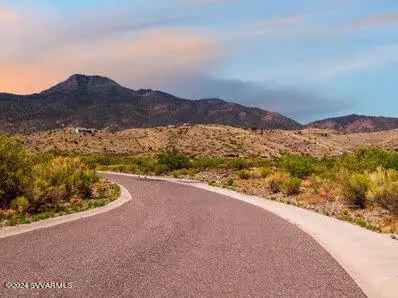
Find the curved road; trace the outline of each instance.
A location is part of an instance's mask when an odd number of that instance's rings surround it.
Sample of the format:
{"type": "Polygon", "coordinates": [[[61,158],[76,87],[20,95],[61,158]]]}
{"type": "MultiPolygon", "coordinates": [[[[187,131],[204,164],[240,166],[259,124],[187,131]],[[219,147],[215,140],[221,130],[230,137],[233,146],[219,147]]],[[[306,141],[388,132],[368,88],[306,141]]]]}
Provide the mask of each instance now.
{"type": "Polygon", "coordinates": [[[1,286],[0,297],[22,295],[87,297],[235,297],[239,296],[266,297],[364,297],[363,293],[336,261],[311,238],[293,225],[262,209],[206,191],[166,182],[142,180],[130,177],[107,175],[113,180],[125,186],[132,195],[133,200],[121,207],[106,213],[53,227],[6,238],[0,240],[0,282],[72,282],[72,288],[60,290],[11,290],[1,286]]]}

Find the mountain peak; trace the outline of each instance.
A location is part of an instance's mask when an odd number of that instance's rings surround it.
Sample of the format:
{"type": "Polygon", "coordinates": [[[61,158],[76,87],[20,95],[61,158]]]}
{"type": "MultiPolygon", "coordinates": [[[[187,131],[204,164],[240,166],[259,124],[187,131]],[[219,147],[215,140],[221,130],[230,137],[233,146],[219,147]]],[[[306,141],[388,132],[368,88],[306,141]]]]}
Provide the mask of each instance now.
{"type": "Polygon", "coordinates": [[[119,129],[173,125],[186,123],[199,124],[218,124],[249,128],[270,129],[298,129],[302,127],[300,124],[284,116],[259,109],[228,102],[218,99],[192,100],[180,98],[164,92],[148,89],[133,90],[123,87],[112,80],[105,77],[74,74],[64,81],[41,93],[24,96],[18,105],[14,104],[16,99],[14,95],[5,95],[0,98],[0,131],[21,132],[28,132],[55,129],[69,126],[74,127],[87,127],[101,129],[108,127],[119,129]]]}
{"type": "Polygon", "coordinates": [[[101,90],[108,89],[114,87],[122,87],[118,83],[108,78],[100,76],[94,75],[96,76],[92,76],[81,74],[72,74],[69,78],[45,91],[43,93],[51,93],[56,92],[65,93],[77,91],[97,90],[101,90]]]}

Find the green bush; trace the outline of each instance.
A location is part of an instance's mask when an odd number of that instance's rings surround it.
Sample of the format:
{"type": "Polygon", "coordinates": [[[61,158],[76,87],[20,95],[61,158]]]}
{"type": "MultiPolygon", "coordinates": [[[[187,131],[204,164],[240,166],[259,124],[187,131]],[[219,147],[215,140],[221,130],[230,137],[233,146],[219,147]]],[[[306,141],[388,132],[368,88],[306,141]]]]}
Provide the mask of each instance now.
{"type": "MultiPolygon", "coordinates": [[[[30,154],[19,142],[12,138],[0,136],[0,224],[17,225],[54,216],[58,214],[65,214],[77,211],[86,210],[93,207],[104,204],[116,198],[119,192],[119,188],[103,180],[99,181],[94,169],[98,165],[96,159],[91,157],[93,162],[89,165],[71,154],[60,154],[55,152],[30,154]]],[[[106,157],[102,162],[112,164],[116,161],[124,161],[126,157],[106,157]]],[[[123,162],[119,167],[137,167],[138,162],[125,165],[123,162]]]]}
{"type": "Polygon", "coordinates": [[[369,180],[369,176],[366,174],[360,174],[356,173],[349,176],[342,175],[342,180],[341,187],[343,197],[355,206],[361,208],[365,208],[366,202],[366,195],[369,188],[370,181],[369,180]]]}
{"type": "Polygon", "coordinates": [[[72,158],[58,157],[47,163],[39,164],[34,167],[34,173],[35,179],[33,183],[33,198],[32,205],[37,210],[43,207],[50,207],[62,201],[69,200],[72,196],[77,195],[83,198],[88,198],[92,196],[91,191],[94,183],[98,181],[95,171],[90,168],[78,158],[72,158]]]}
{"type": "MultiPolygon", "coordinates": [[[[90,154],[81,156],[82,161],[84,161],[91,169],[95,169],[95,168],[107,170],[122,171],[140,174],[147,174],[159,172],[158,169],[159,165],[157,159],[150,157],[139,157],[131,156],[123,154],[90,154]]],[[[164,170],[162,173],[168,170],[164,170]]]]}
{"type": "Polygon", "coordinates": [[[314,173],[317,160],[313,157],[305,155],[298,155],[286,153],[281,156],[279,162],[280,167],[284,169],[294,177],[303,178],[309,176],[314,173]]]}
{"type": "Polygon", "coordinates": [[[21,213],[24,212],[26,212],[30,206],[29,198],[28,200],[25,196],[20,196],[11,201],[10,207],[15,210],[21,213]]]}
{"type": "Polygon", "coordinates": [[[294,195],[299,193],[302,182],[303,181],[299,178],[295,177],[291,177],[283,181],[281,186],[282,190],[283,193],[287,195],[294,195]]]}
{"type": "Polygon", "coordinates": [[[177,170],[185,168],[190,168],[192,164],[189,157],[185,155],[174,150],[170,151],[166,151],[159,154],[158,159],[158,163],[163,166],[169,171],[177,170]]]}
{"type": "Polygon", "coordinates": [[[377,148],[362,148],[357,150],[353,153],[347,153],[340,157],[337,161],[336,166],[341,169],[345,169],[351,172],[363,172],[367,171],[371,172],[376,171],[378,167],[382,167],[386,169],[393,169],[398,170],[398,153],[390,150],[381,149],[377,148]]]}
{"type": "Polygon", "coordinates": [[[27,192],[32,181],[32,156],[28,153],[20,142],[15,139],[6,136],[0,135],[0,208],[7,207],[12,200],[17,197],[23,195],[27,192]]]}
{"type": "Polygon", "coordinates": [[[387,170],[382,168],[378,168],[377,170],[369,175],[369,190],[367,194],[369,200],[380,205],[394,213],[396,215],[398,215],[398,171],[390,169],[387,170]]]}
{"type": "Polygon", "coordinates": [[[220,157],[196,157],[198,158],[194,158],[192,162],[192,167],[196,169],[203,170],[213,169],[222,168],[225,164],[225,159],[220,157]]]}
{"type": "Polygon", "coordinates": [[[248,160],[239,158],[235,158],[237,159],[232,159],[228,161],[227,167],[231,169],[237,170],[241,170],[246,169],[250,167],[250,164],[248,160]]]}

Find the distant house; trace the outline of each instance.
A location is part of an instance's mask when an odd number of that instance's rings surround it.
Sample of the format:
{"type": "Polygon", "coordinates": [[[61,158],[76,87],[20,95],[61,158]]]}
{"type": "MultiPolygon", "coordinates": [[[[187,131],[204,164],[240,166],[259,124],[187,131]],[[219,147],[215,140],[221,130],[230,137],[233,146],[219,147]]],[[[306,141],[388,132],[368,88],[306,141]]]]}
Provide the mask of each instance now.
{"type": "Polygon", "coordinates": [[[96,133],[96,129],[92,128],[87,128],[77,127],[74,129],[75,133],[79,134],[83,133],[88,134],[94,134],[96,133]]]}

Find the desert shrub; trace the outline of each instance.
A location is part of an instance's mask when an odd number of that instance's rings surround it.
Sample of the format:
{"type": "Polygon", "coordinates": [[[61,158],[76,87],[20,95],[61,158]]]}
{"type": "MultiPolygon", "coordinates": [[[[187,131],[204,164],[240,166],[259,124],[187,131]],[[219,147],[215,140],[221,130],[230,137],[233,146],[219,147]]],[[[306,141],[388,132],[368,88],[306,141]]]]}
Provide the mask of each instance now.
{"type": "Polygon", "coordinates": [[[238,177],[243,180],[247,180],[251,178],[251,174],[249,170],[241,170],[237,172],[238,177]]]}
{"type": "Polygon", "coordinates": [[[41,163],[48,162],[58,156],[60,156],[59,153],[52,151],[48,151],[50,152],[39,152],[31,153],[32,161],[33,164],[37,164],[41,163]]]}
{"type": "Polygon", "coordinates": [[[398,173],[396,170],[379,168],[377,170],[369,175],[369,190],[367,194],[368,198],[373,202],[380,205],[389,210],[398,216],[398,173]]]}
{"type": "Polygon", "coordinates": [[[11,201],[10,207],[15,210],[22,213],[23,212],[27,211],[30,206],[30,202],[29,199],[24,196],[20,196],[11,201]]]}
{"type": "Polygon", "coordinates": [[[281,192],[283,185],[284,182],[290,178],[289,174],[287,173],[278,171],[272,174],[268,177],[266,181],[268,186],[273,193],[277,193],[281,192]]]}
{"type": "Polygon", "coordinates": [[[121,190],[119,186],[108,181],[104,180],[99,180],[94,184],[92,194],[93,198],[98,199],[110,199],[112,200],[116,198],[120,195],[121,190]]]}
{"type": "Polygon", "coordinates": [[[289,195],[294,195],[299,193],[300,192],[300,188],[302,184],[302,180],[299,178],[295,177],[291,177],[283,181],[281,185],[281,189],[284,194],[289,195]]]}
{"type": "Polygon", "coordinates": [[[127,164],[133,167],[134,166],[140,174],[141,173],[146,174],[150,173],[154,173],[159,168],[159,164],[156,160],[156,159],[149,157],[140,157],[142,158],[138,158],[128,159],[128,160],[127,164]]]}
{"type": "Polygon", "coordinates": [[[91,154],[87,155],[84,155],[80,157],[88,166],[89,168],[94,169],[96,168],[106,170],[110,170],[130,172],[140,174],[144,174],[155,173],[158,166],[157,159],[150,157],[138,157],[122,154],[91,154]]]}
{"type": "Polygon", "coordinates": [[[336,162],[338,158],[334,157],[323,157],[321,158],[316,160],[314,164],[313,170],[313,174],[320,178],[321,179],[335,179],[336,177],[337,171],[336,162]]]}
{"type": "Polygon", "coordinates": [[[163,164],[157,164],[154,166],[153,173],[156,175],[161,175],[167,173],[169,170],[167,166],[163,164]]]}
{"type": "Polygon", "coordinates": [[[77,195],[86,198],[91,197],[93,184],[99,180],[94,171],[90,168],[78,158],[58,157],[47,163],[39,164],[34,167],[34,173],[35,179],[33,183],[33,199],[32,206],[37,210],[44,206],[53,206],[60,202],[71,198],[72,196],[77,195]]]}
{"type": "Polygon", "coordinates": [[[183,168],[185,169],[176,170],[171,173],[174,176],[172,177],[178,178],[182,176],[189,176],[191,177],[195,175],[195,173],[194,169],[187,169],[183,168]]]}
{"type": "Polygon", "coordinates": [[[338,191],[338,187],[336,187],[336,181],[332,180],[317,176],[318,175],[314,175],[310,177],[310,178],[307,182],[308,187],[312,193],[316,195],[326,201],[333,201],[337,198],[339,193],[338,191]]]}
{"type": "Polygon", "coordinates": [[[116,165],[104,166],[100,165],[96,167],[99,170],[103,170],[117,172],[135,173],[136,173],[136,167],[133,167],[121,164],[116,165]]]}
{"type": "Polygon", "coordinates": [[[342,174],[341,185],[341,190],[343,198],[345,199],[353,205],[360,208],[364,208],[366,204],[366,195],[369,188],[369,176],[366,174],[353,173],[350,177],[342,174]]]}
{"type": "Polygon", "coordinates": [[[104,155],[86,155],[88,156],[83,156],[82,159],[90,168],[94,168],[98,165],[109,166],[114,165],[119,163],[120,164],[121,163],[120,159],[115,157],[116,156],[104,155]]]}
{"type": "Polygon", "coordinates": [[[295,177],[302,178],[306,177],[310,175],[315,172],[316,159],[313,157],[305,155],[298,155],[286,153],[280,157],[279,164],[281,168],[282,168],[295,177]]]}
{"type": "Polygon", "coordinates": [[[231,169],[236,170],[240,170],[257,167],[266,167],[270,166],[271,162],[272,161],[262,158],[234,158],[226,160],[225,167],[231,169]]]}
{"type": "Polygon", "coordinates": [[[325,180],[322,178],[316,175],[312,175],[312,176],[308,178],[305,184],[311,191],[312,193],[316,194],[320,194],[321,190],[325,180]]]}
{"type": "Polygon", "coordinates": [[[371,172],[376,171],[377,167],[382,167],[386,169],[393,169],[398,170],[398,153],[390,150],[381,149],[377,148],[362,148],[357,150],[353,153],[347,153],[340,157],[337,161],[336,166],[341,169],[345,169],[351,172],[363,172],[367,171],[371,172]]]}
{"type": "Polygon", "coordinates": [[[224,158],[218,157],[198,157],[192,160],[192,167],[197,169],[204,170],[209,169],[213,169],[222,168],[225,164],[226,160],[224,158]]]}
{"type": "Polygon", "coordinates": [[[6,136],[0,135],[0,208],[8,206],[12,199],[24,194],[28,190],[32,180],[31,169],[32,171],[32,157],[25,149],[21,143],[15,139],[6,136]]]}
{"type": "Polygon", "coordinates": [[[230,186],[230,187],[234,185],[234,180],[231,178],[229,178],[225,183],[226,186],[230,186]]]}
{"type": "Polygon", "coordinates": [[[236,170],[241,170],[246,169],[250,167],[250,164],[248,160],[239,158],[235,158],[237,159],[232,159],[228,161],[227,167],[236,170]]]}
{"type": "Polygon", "coordinates": [[[268,167],[263,167],[261,168],[260,169],[260,174],[262,178],[266,178],[267,177],[272,173],[272,169],[268,167]]]}
{"type": "MultiPolygon", "coordinates": [[[[251,178],[257,179],[269,177],[268,176],[272,173],[272,169],[268,167],[262,166],[264,167],[258,167],[250,169],[245,171],[249,171],[250,177],[251,178]]],[[[243,169],[242,171],[244,171],[243,169]]]]}
{"type": "Polygon", "coordinates": [[[174,150],[170,151],[166,151],[159,154],[158,158],[158,162],[159,164],[164,166],[169,171],[177,170],[185,168],[190,168],[191,166],[191,161],[189,157],[185,155],[174,150]]]}
{"type": "Polygon", "coordinates": [[[13,217],[17,214],[17,213],[18,212],[13,209],[0,209],[0,220],[9,219],[13,217]]]}

